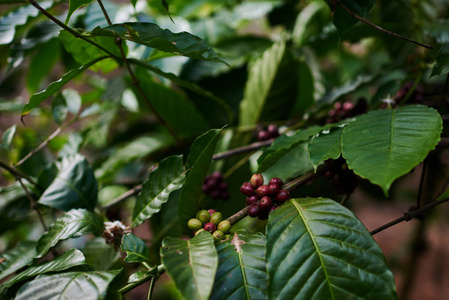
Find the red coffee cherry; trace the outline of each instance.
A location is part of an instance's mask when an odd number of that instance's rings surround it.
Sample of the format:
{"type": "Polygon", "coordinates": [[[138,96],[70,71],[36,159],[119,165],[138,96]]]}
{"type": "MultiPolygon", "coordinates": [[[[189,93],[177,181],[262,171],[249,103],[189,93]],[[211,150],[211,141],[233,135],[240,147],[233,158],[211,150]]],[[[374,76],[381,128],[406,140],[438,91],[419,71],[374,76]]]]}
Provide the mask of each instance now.
{"type": "Polygon", "coordinates": [[[278,191],[279,193],[280,187],[276,184],[270,184],[269,187],[269,195],[277,195],[278,191]]]}
{"type": "Polygon", "coordinates": [[[247,212],[249,216],[254,217],[258,216],[260,213],[261,212],[259,204],[255,203],[249,206],[248,207],[247,212]]]}
{"type": "Polygon", "coordinates": [[[254,194],[254,189],[251,184],[250,182],[244,182],[240,188],[240,192],[245,195],[250,196],[254,194]]]}
{"type": "Polygon", "coordinates": [[[216,225],[212,223],[208,222],[210,223],[206,223],[204,226],[205,231],[210,231],[208,232],[213,233],[216,229],[216,225]]]}
{"type": "Polygon", "coordinates": [[[275,184],[279,186],[280,189],[284,184],[283,181],[279,178],[277,177],[272,178],[269,182],[269,185],[275,184]]]}
{"type": "Polygon", "coordinates": [[[253,195],[246,198],[246,205],[249,206],[252,204],[257,203],[255,202],[259,201],[259,198],[255,195],[253,195]]]}
{"type": "Polygon", "coordinates": [[[280,202],[284,202],[289,199],[290,195],[289,196],[289,191],[284,189],[281,189],[278,193],[275,198],[276,201],[280,202]]]}
{"type": "Polygon", "coordinates": [[[272,206],[272,199],[270,197],[266,196],[264,197],[262,197],[259,203],[260,209],[263,212],[269,212],[272,206]]]}
{"type": "Polygon", "coordinates": [[[262,185],[258,187],[256,191],[256,195],[259,197],[269,196],[268,195],[270,194],[270,189],[268,185],[262,185]]]}

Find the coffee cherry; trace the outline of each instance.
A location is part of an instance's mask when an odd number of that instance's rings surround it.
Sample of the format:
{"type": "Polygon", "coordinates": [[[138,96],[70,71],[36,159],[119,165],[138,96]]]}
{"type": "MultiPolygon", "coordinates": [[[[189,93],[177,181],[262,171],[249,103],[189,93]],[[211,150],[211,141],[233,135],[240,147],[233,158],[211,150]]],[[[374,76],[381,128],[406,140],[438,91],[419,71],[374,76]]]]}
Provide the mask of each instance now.
{"type": "Polygon", "coordinates": [[[210,215],[208,211],[206,210],[202,210],[198,213],[197,218],[198,219],[203,223],[203,224],[209,222],[210,218],[210,215]]]}
{"type": "Polygon", "coordinates": [[[280,188],[277,184],[272,184],[270,185],[269,186],[269,195],[275,195],[279,192],[280,188]]]}
{"type": "Polygon", "coordinates": [[[211,217],[216,211],[215,209],[209,209],[208,211],[211,217]]]}
{"type": "Polygon", "coordinates": [[[271,138],[275,138],[275,137],[279,136],[279,131],[278,126],[274,124],[270,124],[269,126],[268,124],[268,131],[270,135],[271,138]]]}
{"type": "Polygon", "coordinates": [[[212,233],[216,230],[216,225],[212,223],[206,223],[204,226],[204,230],[209,232],[212,233]]]}
{"type": "Polygon", "coordinates": [[[247,211],[248,215],[252,217],[255,217],[260,214],[261,210],[259,204],[253,203],[255,204],[251,204],[253,205],[248,206],[247,211]]]}
{"type": "Polygon", "coordinates": [[[268,196],[270,193],[270,187],[267,185],[262,185],[258,187],[256,191],[256,195],[259,197],[261,197],[268,196]]]}
{"type": "Polygon", "coordinates": [[[271,137],[270,133],[268,131],[262,130],[264,131],[259,131],[257,136],[257,140],[260,141],[264,141],[270,139],[271,137]]]}
{"type": "Polygon", "coordinates": [[[195,236],[196,236],[202,232],[205,232],[204,228],[202,228],[200,229],[195,232],[195,236]]]}
{"type": "Polygon", "coordinates": [[[259,201],[259,198],[255,195],[253,195],[246,198],[246,205],[248,206],[259,201]]]}
{"type": "Polygon", "coordinates": [[[214,224],[214,225],[218,225],[222,220],[222,214],[220,212],[216,212],[211,216],[210,221],[210,222],[214,224]]]}
{"type": "Polygon", "coordinates": [[[279,186],[279,188],[282,188],[284,184],[282,180],[280,178],[276,177],[272,178],[269,182],[269,185],[273,185],[274,184],[279,186]]]}
{"type": "Polygon", "coordinates": [[[218,224],[217,229],[220,230],[225,233],[228,233],[231,227],[231,223],[227,220],[224,220],[222,221],[218,224]]]}
{"type": "Polygon", "coordinates": [[[262,197],[259,203],[260,209],[263,212],[269,212],[272,206],[272,201],[270,197],[264,196],[266,197],[262,197]]]}
{"type": "Polygon", "coordinates": [[[221,182],[223,178],[221,172],[217,171],[214,171],[211,176],[213,178],[217,181],[215,182],[221,182]]]}
{"type": "Polygon", "coordinates": [[[187,226],[188,224],[189,229],[194,230],[192,231],[200,230],[198,229],[202,228],[202,222],[199,220],[195,218],[193,218],[189,220],[187,226]]]}
{"type": "Polygon", "coordinates": [[[281,189],[278,193],[275,198],[276,201],[280,202],[284,202],[289,199],[290,195],[289,196],[289,191],[284,189],[281,189]]]}
{"type": "Polygon", "coordinates": [[[254,194],[254,189],[251,184],[250,182],[244,182],[240,188],[240,192],[245,195],[249,196],[254,194]]]}
{"type": "Polygon", "coordinates": [[[224,232],[220,230],[215,230],[217,231],[214,231],[212,235],[214,239],[215,243],[216,242],[220,240],[224,237],[224,232]]]}
{"type": "Polygon", "coordinates": [[[253,188],[257,188],[262,185],[263,185],[263,180],[264,182],[263,176],[259,173],[257,173],[252,175],[250,182],[253,188]]]}

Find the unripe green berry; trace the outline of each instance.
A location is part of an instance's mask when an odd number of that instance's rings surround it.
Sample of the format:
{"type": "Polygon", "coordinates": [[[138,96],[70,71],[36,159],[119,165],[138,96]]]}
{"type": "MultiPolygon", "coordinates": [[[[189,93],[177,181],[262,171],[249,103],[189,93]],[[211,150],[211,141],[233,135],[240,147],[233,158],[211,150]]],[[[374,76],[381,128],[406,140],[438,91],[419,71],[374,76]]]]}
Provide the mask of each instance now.
{"type": "Polygon", "coordinates": [[[198,214],[197,220],[198,218],[204,225],[204,223],[208,223],[210,219],[210,215],[208,211],[206,210],[201,210],[198,214]]]}
{"type": "Polygon", "coordinates": [[[217,229],[225,233],[228,233],[231,227],[231,223],[227,220],[223,220],[225,221],[221,221],[218,225],[217,229]]]}
{"type": "Polygon", "coordinates": [[[216,212],[211,216],[210,221],[210,222],[216,225],[218,225],[222,220],[222,214],[220,212],[216,212]]]}
{"type": "Polygon", "coordinates": [[[189,229],[194,230],[194,231],[198,230],[203,227],[201,221],[195,218],[193,218],[189,220],[187,226],[188,224],[189,229]]]}
{"type": "Polygon", "coordinates": [[[224,237],[224,235],[223,231],[219,230],[216,230],[212,235],[214,239],[215,243],[216,242],[220,240],[224,237]]]}
{"type": "Polygon", "coordinates": [[[205,232],[205,230],[206,229],[202,228],[200,229],[195,232],[195,236],[196,236],[202,232],[205,232]]]}

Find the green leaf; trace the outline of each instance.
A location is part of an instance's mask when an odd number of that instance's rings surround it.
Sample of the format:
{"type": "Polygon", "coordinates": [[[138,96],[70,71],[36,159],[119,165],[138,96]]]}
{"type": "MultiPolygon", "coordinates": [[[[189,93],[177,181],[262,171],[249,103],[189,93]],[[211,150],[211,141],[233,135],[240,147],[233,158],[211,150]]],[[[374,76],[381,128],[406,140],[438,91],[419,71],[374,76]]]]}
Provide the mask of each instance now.
{"type": "Polygon", "coordinates": [[[62,157],[61,160],[54,164],[58,171],[51,183],[44,192],[38,201],[41,204],[62,210],[67,211],[73,208],[86,208],[90,210],[94,209],[97,202],[98,189],[98,185],[93,172],[85,158],[80,154],[62,157]]]}
{"type": "Polygon", "coordinates": [[[165,0],[161,0],[161,2],[165,9],[171,21],[174,23],[174,22],[170,14],[169,9],[169,3],[165,0]]]}
{"type": "Polygon", "coordinates": [[[58,299],[72,299],[95,300],[107,299],[108,288],[111,283],[121,272],[121,270],[115,270],[111,271],[105,271],[101,272],[97,271],[87,272],[69,272],[51,275],[40,275],[32,281],[26,284],[19,290],[15,299],[20,300],[26,300],[31,299],[35,300],[58,299]]]}
{"type": "Polygon", "coordinates": [[[149,255],[150,255],[148,247],[143,240],[136,236],[130,233],[123,236],[121,247],[121,251],[126,253],[127,255],[124,260],[124,261],[128,263],[141,262],[149,262],[149,255]]]}
{"type": "Polygon", "coordinates": [[[269,281],[269,299],[397,299],[393,274],[388,268],[381,250],[368,231],[352,212],[330,199],[320,198],[307,198],[291,200],[270,214],[267,229],[267,253],[269,281]]]}
{"type": "MultiPolygon", "coordinates": [[[[82,65],[86,64],[103,56],[108,54],[97,47],[81,39],[74,36],[70,33],[62,29],[59,34],[59,38],[63,44],[64,48],[72,55],[75,61],[82,65]]],[[[117,57],[122,57],[119,49],[115,43],[113,38],[109,37],[87,37],[92,41],[101,46],[117,57]]],[[[106,73],[110,72],[118,67],[117,62],[111,58],[110,59],[104,60],[92,67],[95,72],[100,70],[106,73]]],[[[127,52],[127,48],[125,43],[122,47],[126,55],[127,52]]]]}
{"type": "Polygon", "coordinates": [[[220,60],[215,52],[208,44],[198,37],[187,32],[173,33],[167,29],[161,29],[158,25],[151,23],[147,23],[141,22],[137,23],[127,22],[129,23],[115,24],[104,28],[96,27],[91,33],[92,36],[102,36],[113,37],[118,36],[123,39],[129,40],[137,43],[163,51],[196,59],[217,62],[224,62],[220,60]]]}
{"type": "Polygon", "coordinates": [[[182,156],[172,156],[160,162],[159,166],[149,174],[148,178],[144,183],[141,191],[137,198],[133,214],[133,225],[134,227],[143,223],[147,219],[151,218],[152,215],[158,213],[163,205],[167,202],[171,193],[181,188],[185,178],[182,156]]]}
{"type": "Polygon", "coordinates": [[[37,275],[52,272],[57,272],[68,269],[72,267],[81,265],[85,263],[84,256],[82,252],[76,249],[71,249],[60,256],[56,257],[50,261],[45,262],[33,267],[27,269],[14,276],[3,282],[0,288],[0,293],[2,293],[8,288],[17,283],[30,278],[37,276],[37,275]]]}
{"type": "Polygon", "coordinates": [[[260,233],[249,233],[241,229],[231,237],[216,244],[219,262],[212,294],[210,299],[268,299],[267,290],[267,284],[268,278],[266,270],[265,251],[266,253],[265,245],[266,241],[264,235],[260,233]]]}
{"type": "Polygon", "coordinates": [[[3,253],[0,257],[1,262],[0,265],[0,280],[17,271],[21,269],[32,262],[33,259],[36,254],[36,242],[25,241],[27,242],[19,242],[17,246],[8,251],[3,253]]]}
{"type": "Polygon", "coordinates": [[[87,241],[83,249],[83,253],[86,260],[86,264],[90,266],[93,270],[100,271],[106,271],[110,269],[117,261],[121,259],[119,251],[117,251],[113,245],[108,245],[103,237],[95,237],[87,241]]]}
{"type": "Polygon", "coordinates": [[[214,245],[214,241],[210,233],[204,232],[187,241],[181,239],[168,237],[163,240],[160,253],[162,261],[168,274],[174,282],[177,288],[181,293],[185,299],[208,299],[212,289],[218,264],[218,259],[216,250],[214,245]]]}
{"type": "Polygon", "coordinates": [[[53,118],[58,125],[62,125],[62,124],[66,118],[68,112],[66,103],[64,97],[59,92],[54,98],[51,104],[51,111],[53,118]]]}
{"type": "Polygon", "coordinates": [[[14,125],[4,131],[2,138],[2,145],[0,145],[3,149],[8,150],[9,150],[10,147],[14,136],[16,131],[16,125],[14,125]]]}
{"type": "Polygon", "coordinates": [[[74,11],[75,11],[79,8],[84,5],[87,5],[93,1],[94,0],[70,0],[69,3],[69,8],[65,22],[66,25],[68,23],[70,18],[74,11]]]}
{"type": "Polygon", "coordinates": [[[98,236],[102,233],[104,227],[101,217],[94,213],[83,209],[73,209],[66,213],[52,224],[49,229],[38,241],[36,249],[37,253],[35,257],[37,259],[43,257],[51,247],[55,246],[58,242],[70,238],[75,238],[85,234],[91,233],[98,236]]]}
{"type": "Polygon", "coordinates": [[[33,109],[56,92],[60,90],[63,86],[69,82],[78,75],[90,67],[103,59],[107,58],[107,56],[103,56],[96,59],[76,69],[74,69],[65,74],[62,78],[56,81],[51,83],[46,89],[38,93],[32,95],[29,102],[23,107],[22,112],[22,116],[26,115],[33,109]]]}
{"type": "Polygon", "coordinates": [[[343,131],[343,126],[338,128],[327,130],[322,131],[313,137],[311,141],[307,146],[307,152],[308,150],[310,160],[315,170],[315,171],[320,163],[328,159],[337,159],[341,154],[341,139],[343,131]]]}
{"type": "MultiPolygon", "coordinates": [[[[338,5],[330,4],[334,1],[330,0],[326,0],[330,8],[333,12],[333,22],[335,26],[338,30],[341,37],[353,26],[359,21],[351,16],[348,12],[343,9],[338,5]]],[[[350,10],[363,18],[365,18],[369,11],[373,6],[376,0],[342,0],[340,3],[350,10]]]]}
{"type": "Polygon", "coordinates": [[[202,192],[202,186],[210,165],[218,140],[221,129],[212,129],[207,132],[195,140],[191,147],[189,156],[185,167],[190,169],[182,189],[178,206],[178,213],[179,219],[183,227],[187,230],[187,223],[190,218],[194,217],[196,213],[200,208],[200,203],[202,192]]]}
{"type": "MultiPolygon", "coordinates": [[[[31,5],[25,5],[15,10],[4,16],[0,20],[0,45],[12,43],[16,32],[16,26],[27,24],[31,18],[37,17],[39,15],[39,11],[35,7],[31,5]]],[[[53,1],[45,1],[38,4],[45,9],[49,8],[53,5],[53,1]]]]}
{"type": "Polygon", "coordinates": [[[442,119],[436,110],[420,105],[411,105],[392,110],[377,110],[357,117],[356,121],[343,129],[342,148],[343,156],[347,161],[349,167],[358,175],[380,186],[386,195],[393,181],[398,178],[408,173],[426,157],[430,151],[434,149],[439,141],[442,128],[442,119]]]}
{"type": "Polygon", "coordinates": [[[430,77],[437,75],[443,75],[449,73],[449,42],[446,42],[440,49],[438,53],[436,58],[436,62],[432,69],[432,71],[430,77]]]}

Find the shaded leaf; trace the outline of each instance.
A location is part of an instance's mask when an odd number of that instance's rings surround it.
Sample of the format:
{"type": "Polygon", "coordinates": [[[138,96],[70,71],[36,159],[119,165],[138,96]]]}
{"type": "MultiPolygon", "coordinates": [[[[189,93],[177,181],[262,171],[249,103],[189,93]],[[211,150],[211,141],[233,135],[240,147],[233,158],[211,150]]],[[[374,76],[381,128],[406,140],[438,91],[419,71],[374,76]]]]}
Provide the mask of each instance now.
{"type": "Polygon", "coordinates": [[[136,236],[130,233],[123,236],[121,247],[121,251],[126,253],[127,255],[124,260],[124,261],[128,263],[139,262],[149,262],[149,249],[143,240],[136,236]]]}
{"type": "Polygon", "coordinates": [[[127,22],[129,23],[115,24],[104,28],[96,27],[91,33],[92,36],[104,36],[113,37],[118,36],[124,39],[128,40],[166,52],[169,52],[177,55],[181,55],[196,59],[218,62],[224,62],[220,60],[215,52],[208,44],[198,37],[187,32],[173,33],[167,29],[161,29],[158,25],[151,23],[147,23],[141,22],[137,23],[127,22]]]}
{"type": "Polygon", "coordinates": [[[430,77],[437,75],[443,75],[449,73],[449,42],[446,42],[440,49],[438,53],[436,58],[436,62],[432,69],[432,71],[430,77]]]}
{"type": "Polygon", "coordinates": [[[36,254],[36,242],[25,241],[27,242],[19,242],[17,246],[8,251],[4,252],[0,257],[1,262],[0,265],[0,280],[17,271],[31,263],[33,259],[36,254]]]}
{"type": "Polygon", "coordinates": [[[41,204],[62,210],[67,211],[73,208],[86,208],[92,211],[95,207],[97,202],[98,188],[94,174],[87,161],[82,155],[77,154],[77,155],[66,156],[54,164],[57,173],[38,201],[41,204]]]}
{"type": "Polygon", "coordinates": [[[349,210],[330,199],[320,198],[307,198],[303,199],[293,199],[271,213],[267,227],[267,253],[269,281],[269,299],[397,299],[393,274],[388,268],[381,250],[365,227],[349,210]]]}
{"type": "Polygon", "coordinates": [[[55,221],[49,228],[49,229],[46,233],[42,235],[38,242],[36,249],[37,253],[35,257],[36,259],[44,256],[50,248],[54,246],[60,241],[70,238],[75,238],[88,233],[91,233],[98,236],[102,233],[104,227],[101,217],[94,213],[83,209],[73,209],[66,213],[55,221]]]}
{"type": "Polygon", "coordinates": [[[62,95],[59,92],[54,98],[51,104],[51,111],[53,118],[58,125],[62,125],[67,116],[68,111],[67,108],[65,100],[62,95]]]}
{"type": "Polygon", "coordinates": [[[169,9],[169,3],[165,0],[161,0],[161,2],[165,9],[171,21],[174,23],[174,22],[170,14],[169,9]]]}
{"type": "Polygon", "coordinates": [[[219,263],[216,275],[212,294],[210,299],[268,299],[267,290],[267,284],[268,278],[266,270],[265,251],[266,253],[265,245],[266,241],[264,235],[260,233],[249,233],[243,230],[240,230],[226,240],[219,241],[216,246],[218,255],[219,263]]]}
{"type": "Polygon", "coordinates": [[[449,24],[449,20],[445,19],[447,20],[438,20],[435,22],[429,23],[424,25],[423,28],[425,34],[430,36],[436,39],[438,43],[443,44],[447,42],[449,42],[449,30],[448,32],[449,24]]]}
{"type": "Polygon", "coordinates": [[[76,249],[71,249],[60,256],[56,257],[50,261],[45,262],[40,264],[36,266],[30,267],[14,276],[3,282],[0,288],[0,293],[2,293],[8,288],[17,283],[30,278],[37,276],[37,275],[52,272],[56,272],[68,269],[72,267],[81,265],[85,263],[84,256],[82,252],[76,249]]]}
{"type": "Polygon", "coordinates": [[[189,156],[187,160],[186,167],[190,169],[187,176],[181,192],[178,207],[178,213],[179,219],[183,227],[187,230],[187,221],[194,216],[199,209],[202,191],[202,186],[210,165],[218,140],[221,129],[212,129],[197,138],[191,147],[189,156]]]}
{"type": "Polygon", "coordinates": [[[16,125],[14,125],[9,128],[5,130],[2,136],[2,145],[0,145],[3,149],[8,150],[10,147],[14,136],[16,131],[16,125]]]}
{"type": "Polygon", "coordinates": [[[106,299],[108,288],[111,283],[121,272],[121,270],[115,270],[111,271],[73,272],[50,275],[40,275],[32,281],[27,283],[19,290],[15,299],[19,300],[23,299],[25,300],[32,299],[39,300],[54,299],[52,298],[62,299],[97,300],[106,299]]]}
{"type": "Polygon", "coordinates": [[[106,271],[110,269],[118,260],[121,260],[120,253],[111,245],[107,244],[103,237],[95,237],[88,241],[83,249],[83,253],[86,260],[86,264],[93,268],[94,270],[99,271],[106,271]]]}
{"type": "Polygon", "coordinates": [[[68,23],[71,16],[76,10],[82,6],[87,5],[93,1],[94,0],[70,0],[69,3],[69,8],[65,22],[66,25],[68,23]]]}
{"type": "Polygon", "coordinates": [[[427,156],[429,151],[433,150],[440,139],[440,133],[442,129],[442,119],[436,110],[420,105],[411,105],[392,110],[377,110],[357,117],[355,122],[344,128],[342,139],[342,148],[343,156],[347,161],[349,167],[358,175],[380,186],[386,195],[393,181],[409,172],[427,156]]]}
{"type": "Polygon", "coordinates": [[[218,264],[218,259],[213,238],[209,232],[204,232],[189,240],[185,240],[168,237],[163,240],[160,253],[162,261],[168,274],[175,283],[176,287],[186,299],[208,299],[212,289],[218,264]]]}
{"type": "Polygon", "coordinates": [[[334,129],[322,131],[313,137],[312,137],[311,141],[307,146],[307,152],[308,150],[310,160],[315,170],[315,171],[320,163],[328,159],[337,159],[341,154],[341,138],[343,131],[343,127],[339,127],[334,129]]]}
{"type": "Polygon", "coordinates": [[[148,178],[144,183],[141,191],[137,198],[133,213],[133,227],[143,223],[147,219],[151,218],[152,215],[159,212],[163,204],[167,202],[171,193],[181,188],[185,178],[182,156],[172,156],[160,162],[159,166],[149,174],[148,178]]]}
{"type": "Polygon", "coordinates": [[[75,77],[90,67],[103,59],[107,58],[107,56],[103,56],[96,59],[82,66],[77,69],[74,69],[68,72],[60,79],[56,81],[51,83],[46,89],[38,93],[32,95],[29,102],[23,107],[22,112],[22,116],[27,115],[30,111],[36,107],[42,102],[51,96],[56,92],[60,90],[61,88],[75,77]]]}

